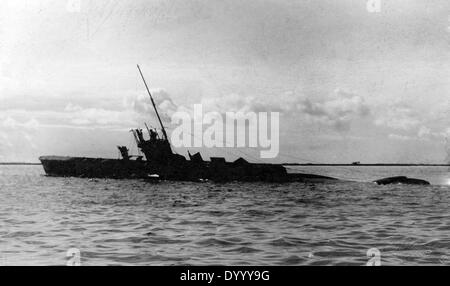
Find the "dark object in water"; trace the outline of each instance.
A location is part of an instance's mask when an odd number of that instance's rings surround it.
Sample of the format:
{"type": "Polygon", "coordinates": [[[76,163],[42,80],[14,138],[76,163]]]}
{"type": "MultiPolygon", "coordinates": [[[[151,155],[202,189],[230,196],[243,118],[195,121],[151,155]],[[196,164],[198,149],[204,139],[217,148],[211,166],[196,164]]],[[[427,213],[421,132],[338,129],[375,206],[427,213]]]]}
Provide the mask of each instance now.
{"type": "Polygon", "coordinates": [[[204,161],[200,153],[193,154],[189,153],[189,161],[183,156],[173,152],[166,132],[153,99],[141,71],[138,65],[139,71],[145,85],[161,127],[161,137],[156,129],[149,129],[146,124],[149,140],[145,139],[142,129],[131,129],[138,148],[144,154],[146,161],[140,156],[129,156],[127,146],[117,146],[123,159],[111,159],[95,158],[48,156],[43,156],[39,158],[47,175],[52,176],[66,176],[96,178],[114,178],[118,179],[129,178],[136,178],[154,182],[161,180],[174,180],[203,182],[208,180],[224,182],[233,181],[240,181],[301,182],[322,182],[335,181],[336,179],[317,175],[299,174],[288,174],[285,168],[280,164],[260,164],[250,163],[241,157],[233,162],[227,162],[223,157],[211,157],[211,161],[204,161]]]}
{"type": "Polygon", "coordinates": [[[133,179],[143,179],[148,182],[157,183],[161,180],[174,180],[204,182],[210,180],[218,182],[239,181],[297,182],[309,182],[316,183],[335,182],[339,180],[329,177],[311,174],[287,173],[285,168],[281,165],[273,164],[264,164],[244,163],[244,159],[233,162],[227,162],[224,160],[213,159],[212,161],[194,162],[186,159],[180,160],[178,156],[176,163],[170,160],[165,163],[156,163],[143,160],[109,159],[97,158],[71,157],[49,156],[43,156],[39,158],[47,175],[52,176],[94,178],[133,179]]]}
{"type": "Polygon", "coordinates": [[[323,183],[327,182],[331,183],[339,181],[338,179],[326,176],[319,175],[313,174],[293,173],[294,174],[289,174],[290,178],[290,181],[303,182],[313,182],[311,183],[318,182],[323,183]]]}
{"type": "Polygon", "coordinates": [[[393,184],[402,184],[421,185],[430,185],[430,182],[424,180],[412,178],[409,178],[405,176],[397,176],[395,177],[391,177],[380,179],[373,182],[375,182],[380,185],[393,184]]]}

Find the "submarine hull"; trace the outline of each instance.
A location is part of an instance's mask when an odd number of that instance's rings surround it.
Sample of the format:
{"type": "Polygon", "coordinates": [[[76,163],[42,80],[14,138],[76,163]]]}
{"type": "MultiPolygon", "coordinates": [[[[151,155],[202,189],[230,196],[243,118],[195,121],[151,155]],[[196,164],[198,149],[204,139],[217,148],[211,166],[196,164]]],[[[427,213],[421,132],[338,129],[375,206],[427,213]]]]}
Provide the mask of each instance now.
{"type": "Polygon", "coordinates": [[[150,170],[147,170],[145,162],[133,161],[127,161],[115,159],[94,158],[78,157],[43,156],[39,158],[45,171],[48,176],[69,177],[101,178],[145,178],[150,170]]]}
{"type": "Polygon", "coordinates": [[[234,181],[259,181],[282,182],[291,181],[294,177],[290,176],[282,165],[272,164],[255,164],[251,163],[243,164],[235,164],[231,162],[216,163],[207,161],[200,163],[187,160],[186,161],[170,162],[166,164],[152,164],[147,161],[96,158],[76,157],[43,156],[39,157],[47,176],[70,177],[95,178],[132,179],[147,179],[152,175],[156,174],[162,179],[171,180],[194,181],[210,180],[219,182],[234,181]]]}

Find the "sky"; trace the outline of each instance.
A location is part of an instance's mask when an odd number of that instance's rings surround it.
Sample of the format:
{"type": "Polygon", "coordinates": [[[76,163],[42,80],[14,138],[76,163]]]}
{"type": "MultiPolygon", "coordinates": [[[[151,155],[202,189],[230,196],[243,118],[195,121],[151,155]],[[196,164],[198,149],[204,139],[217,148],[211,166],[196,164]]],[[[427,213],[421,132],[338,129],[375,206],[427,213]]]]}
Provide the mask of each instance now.
{"type": "MultiPolygon", "coordinates": [[[[381,0],[381,10],[375,13],[368,12],[366,0],[289,0],[264,1],[166,0],[162,1],[122,0],[0,0],[0,161],[17,161],[36,162],[41,155],[62,155],[117,158],[117,145],[126,145],[136,153],[130,129],[144,126],[143,122],[158,126],[135,64],[140,64],[165,120],[171,111],[187,108],[201,102],[206,110],[223,112],[230,111],[280,112],[280,153],[272,162],[347,163],[357,161],[368,163],[445,163],[450,157],[450,96],[450,3],[446,0],[425,1],[413,0],[381,0]]],[[[202,149],[205,157],[221,155],[231,159],[247,154],[251,162],[259,152],[250,148],[243,151],[230,150],[202,149]]]]}

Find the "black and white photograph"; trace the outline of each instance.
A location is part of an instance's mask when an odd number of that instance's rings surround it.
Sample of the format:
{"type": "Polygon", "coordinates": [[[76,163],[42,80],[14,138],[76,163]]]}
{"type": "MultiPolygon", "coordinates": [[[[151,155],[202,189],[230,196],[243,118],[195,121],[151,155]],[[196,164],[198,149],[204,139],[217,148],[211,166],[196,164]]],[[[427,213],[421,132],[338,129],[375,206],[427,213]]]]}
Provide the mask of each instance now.
{"type": "Polygon", "coordinates": [[[0,266],[159,266],[176,269],[170,277],[175,281],[195,281],[213,285],[220,282],[276,280],[276,267],[303,266],[450,266],[450,2],[446,0],[42,0],[0,0],[0,266]],[[215,270],[198,272],[214,265],[215,270]]]}

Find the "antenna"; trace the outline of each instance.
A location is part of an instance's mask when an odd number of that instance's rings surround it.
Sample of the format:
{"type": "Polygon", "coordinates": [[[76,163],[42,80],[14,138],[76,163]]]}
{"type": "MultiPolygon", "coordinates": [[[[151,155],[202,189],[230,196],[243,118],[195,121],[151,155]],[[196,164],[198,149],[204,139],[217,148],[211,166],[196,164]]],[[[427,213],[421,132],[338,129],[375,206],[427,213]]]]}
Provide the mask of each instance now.
{"type": "Polygon", "coordinates": [[[140,68],[138,64],[137,67],[145,85],[147,91],[149,95],[156,114],[162,129],[162,132],[165,140],[168,140],[167,134],[160,117],[154,101],[152,96],[150,92],[147,84],[140,68]]]}

